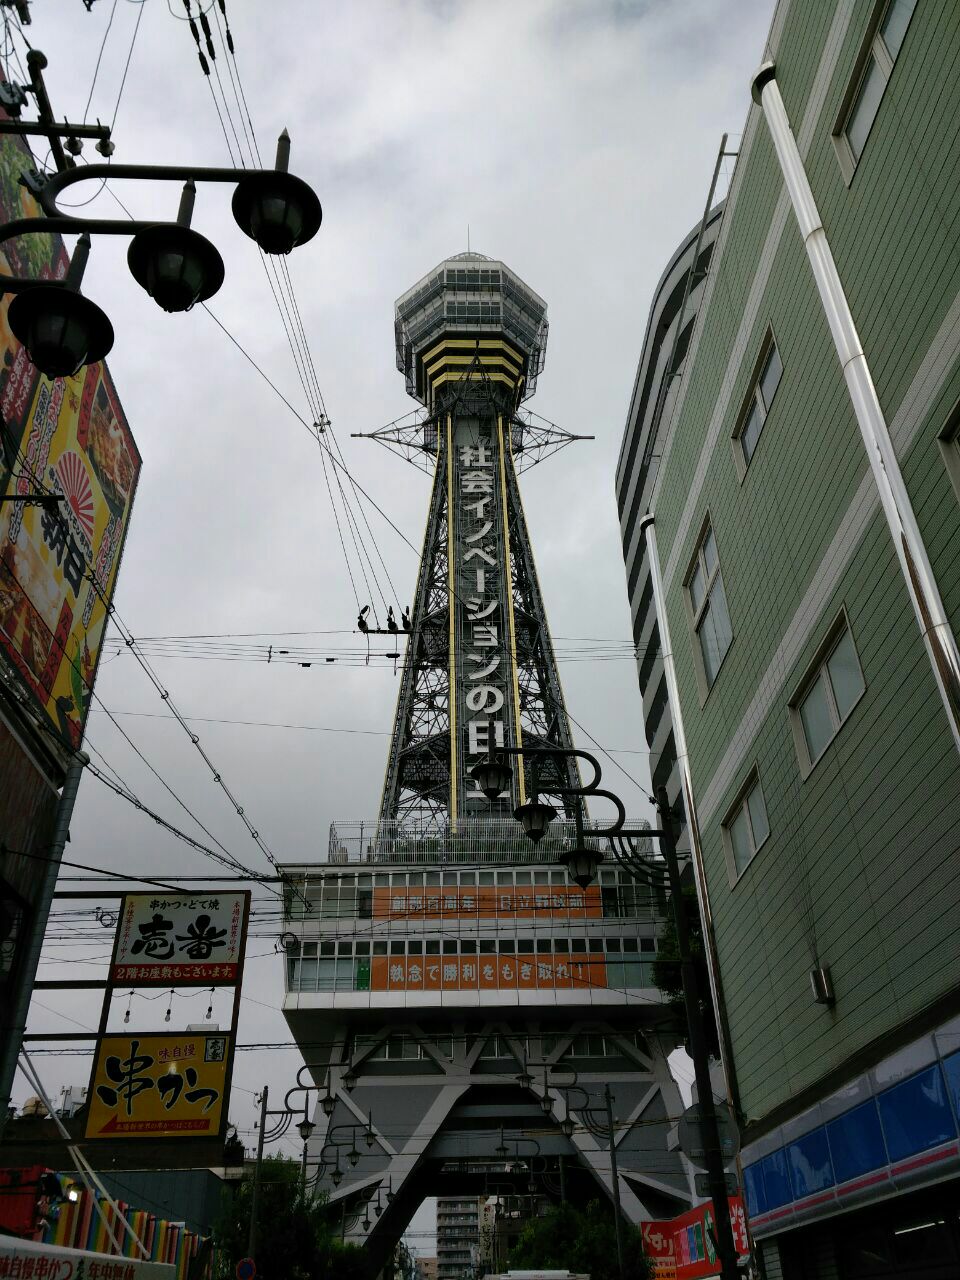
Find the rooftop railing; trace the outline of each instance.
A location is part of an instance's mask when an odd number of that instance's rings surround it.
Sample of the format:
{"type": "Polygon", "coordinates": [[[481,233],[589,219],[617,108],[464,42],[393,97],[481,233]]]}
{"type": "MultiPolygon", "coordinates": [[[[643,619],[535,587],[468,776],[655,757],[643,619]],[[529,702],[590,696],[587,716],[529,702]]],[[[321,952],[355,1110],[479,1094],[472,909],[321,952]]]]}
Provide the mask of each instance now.
{"type": "MultiPolygon", "coordinates": [[[[331,823],[327,861],[334,864],[376,863],[423,865],[498,863],[556,863],[577,845],[576,824],[570,820],[554,820],[543,839],[536,846],[524,833],[514,818],[481,818],[463,820],[441,826],[434,824],[415,825],[408,821],[342,820],[331,823]]],[[[605,820],[584,822],[584,843],[603,852],[608,849],[609,839],[591,833],[608,825],[605,820]]],[[[637,852],[644,856],[654,854],[652,839],[633,842],[637,852]]],[[[626,826],[633,830],[650,827],[646,820],[628,819],[626,826]]]]}

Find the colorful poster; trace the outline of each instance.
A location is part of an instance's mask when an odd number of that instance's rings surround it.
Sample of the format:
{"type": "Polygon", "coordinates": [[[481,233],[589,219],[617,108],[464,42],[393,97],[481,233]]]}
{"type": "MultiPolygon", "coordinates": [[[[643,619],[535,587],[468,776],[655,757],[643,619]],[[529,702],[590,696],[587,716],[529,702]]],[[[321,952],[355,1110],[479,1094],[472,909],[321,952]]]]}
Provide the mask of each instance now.
{"type": "Polygon", "coordinates": [[[226,1113],[232,1040],[228,1034],[185,1033],[176,1035],[146,1033],[129,1035],[107,1035],[98,1042],[88,1095],[86,1138],[134,1139],[185,1138],[219,1135],[226,1113]]]}
{"type": "Polygon", "coordinates": [[[135,985],[233,985],[238,979],[243,956],[250,898],[249,891],[225,892],[202,891],[194,894],[155,893],[124,896],[120,912],[109,981],[135,985]]]}
{"type": "Polygon", "coordinates": [[[571,919],[599,918],[602,914],[600,886],[592,885],[587,890],[569,884],[548,886],[437,886],[408,891],[376,887],[373,892],[373,919],[405,917],[443,918],[476,917],[492,919],[503,917],[522,918],[551,917],[558,914],[571,919]]]}
{"type": "MultiPolygon", "coordinates": [[[[646,1223],[642,1226],[645,1252],[655,1261],[655,1275],[666,1280],[698,1280],[720,1274],[720,1266],[714,1243],[714,1207],[712,1201],[707,1201],[672,1220],[646,1223]]],[[[735,1247],[740,1258],[749,1256],[749,1241],[743,1204],[739,1194],[727,1198],[735,1247]]]]}
{"type": "MultiPolygon", "coordinates": [[[[141,461],[108,372],[102,363],[86,367],[73,378],[50,380],[38,373],[8,328],[7,311],[13,294],[2,294],[0,302],[0,492],[4,497],[46,493],[62,498],[55,510],[11,501],[0,503],[0,651],[12,664],[64,743],[73,749],[79,746],[106,622],[106,607],[111,597],[141,461]]],[[[40,280],[62,278],[69,260],[59,236],[31,233],[0,243],[0,273],[40,280]]],[[[20,181],[20,174],[36,166],[23,140],[0,136],[0,220],[37,215],[39,208],[20,181]]]]}

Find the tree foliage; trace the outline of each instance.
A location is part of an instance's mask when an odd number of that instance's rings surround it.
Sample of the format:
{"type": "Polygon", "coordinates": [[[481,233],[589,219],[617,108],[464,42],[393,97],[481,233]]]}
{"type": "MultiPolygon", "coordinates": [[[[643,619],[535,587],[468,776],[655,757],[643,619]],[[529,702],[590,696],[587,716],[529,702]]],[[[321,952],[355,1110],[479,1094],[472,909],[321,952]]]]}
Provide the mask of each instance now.
{"type": "MultiPolygon", "coordinates": [[[[531,1219],[524,1227],[510,1255],[509,1264],[512,1269],[566,1269],[572,1272],[589,1274],[592,1280],[619,1280],[615,1227],[612,1209],[607,1203],[592,1201],[581,1210],[568,1204],[557,1206],[544,1216],[531,1219]]],[[[646,1280],[650,1273],[648,1260],[643,1252],[641,1231],[624,1220],[622,1224],[625,1269],[625,1280],[646,1280]]]]}
{"type": "MultiPolygon", "coordinates": [[[[321,1275],[326,1280],[370,1280],[365,1251],[354,1244],[342,1244],[339,1237],[339,1213],[326,1205],[324,1198],[301,1193],[299,1163],[280,1157],[264,1159],[259,1188],[257,1269],[260,1280],[310,1280],[321,1275]]],[[[217,1252],[217,1280],[234,1280],[236,1262],[247,1255],[253,1189],[252,1170],[240,1183],[225,1187],[223,1209],[216,1232],[217,1252]]]]}

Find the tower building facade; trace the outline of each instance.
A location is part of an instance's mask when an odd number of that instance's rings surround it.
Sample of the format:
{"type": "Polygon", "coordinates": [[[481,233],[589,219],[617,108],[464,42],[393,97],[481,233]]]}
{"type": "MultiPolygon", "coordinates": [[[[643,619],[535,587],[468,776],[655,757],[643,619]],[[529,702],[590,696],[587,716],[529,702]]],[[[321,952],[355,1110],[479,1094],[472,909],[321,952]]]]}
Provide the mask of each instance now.
{"type": "Polygon", "coordinates": [[[570,748],[571,737],[519,491],[518,474],[575,438],[525,409],[543,366],[547,335],[546,304],[500,261],[463,254],[447,260],[401,297],[396,306],[396,361],[419,408],[410,419],[373,434],[433,476],[428,520],[379,814],[368,822],[333,823],[325,863],[288,865],[286,1015],[321,1097],[307,1163],[333,1201],[343,1201],[347,1233],[386,1255],[425,1195],[472,1197],[528,1193],[530,1185],[580,1198],[614,1190],[603,1087],[611,1085],[620,1201],[631,1220],[671,1217],[692,1201],[692,1184],[680,1155],[667,1150],[667,1131],[681,1104],[665,1058],[677,1041],[651,977],[664,902],[609,861],[587,890],[569,881],[562,859],[580,825],[590,826],[580,799],[563,793],[579,783],[575,765],[558,755],[531,777],[530,761],[515,758],[510,793],[491,803],[478,788],[470,771],[494,748],[570,748]],[[530,844],[512,813],[535,789],[560,815],[539,845],[530,844]]]}

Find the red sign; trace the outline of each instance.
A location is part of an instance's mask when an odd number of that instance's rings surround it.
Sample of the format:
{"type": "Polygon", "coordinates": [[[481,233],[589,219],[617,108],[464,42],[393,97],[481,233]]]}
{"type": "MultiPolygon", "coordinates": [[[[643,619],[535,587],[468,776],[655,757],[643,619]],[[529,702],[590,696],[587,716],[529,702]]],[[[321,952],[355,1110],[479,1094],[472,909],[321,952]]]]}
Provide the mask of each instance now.
{"type": "Polygon", "coordinates": [[[454,886],[399,889],[375,888],[373,896],[373,917],[377,919],[418,917],[435,918],[479,917],[485,919],[504,917],[525,919],[558,916],[571,919],[599,918],[603,913],[599,885],[592,885],[585,890],[575,885],[495,886],[454,886]]]}
{"type": "Polygon", "coordinates": [[[556,955],[498,954],[469,956],[440,955],[372,957],[370,989],[375,991],[396,990],[482,990],[583,989],[606,986],[606,964],[604,954],[577,953],[561,957],[556,955]]]}
{"type": "MultiPolygon", "coordinates": [[[[672,1220],[661,1222],[649,1222],[641,1224],[645,1253],[653,1260],[655,1280],[692,1280],[719,1275],[720,1267],[713,1238],[715,1229],[713,1201],[707,1201],[672,1220]]],[[[741,1257],[749,1255],[749,1246],[744,1209],[740,1195],[728,1198],[729,1211],[735,1247],[741,1257]]]]}

